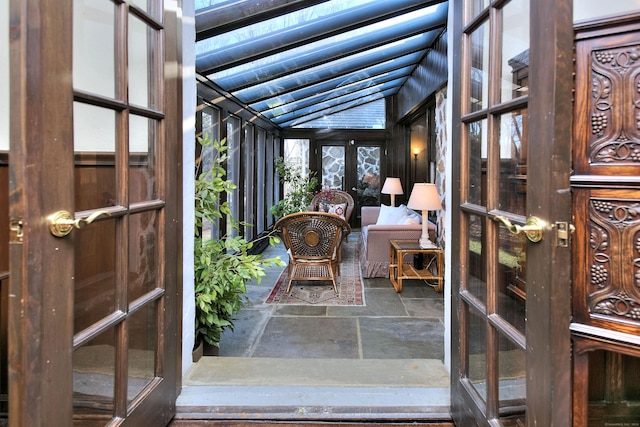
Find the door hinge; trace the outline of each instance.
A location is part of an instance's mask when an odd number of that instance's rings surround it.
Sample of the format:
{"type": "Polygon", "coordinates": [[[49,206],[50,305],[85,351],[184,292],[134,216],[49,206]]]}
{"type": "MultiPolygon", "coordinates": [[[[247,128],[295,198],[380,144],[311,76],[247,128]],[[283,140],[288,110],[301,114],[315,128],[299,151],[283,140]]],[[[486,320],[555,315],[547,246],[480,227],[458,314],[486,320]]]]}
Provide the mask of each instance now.
{"type": "Polygon", "coordinates": [[[10,227],[9,243],[23,243],[23,224],[22,220],[18,219],[11,219],[9,229],[10,227]]]}
{"type": "Polygon", "coordinates": [[[575,226],[566,222],[555,222],[556,236],[556,245],[559,247],[568,247],[569,239],[569,235],[575,231],[575,226]]]}

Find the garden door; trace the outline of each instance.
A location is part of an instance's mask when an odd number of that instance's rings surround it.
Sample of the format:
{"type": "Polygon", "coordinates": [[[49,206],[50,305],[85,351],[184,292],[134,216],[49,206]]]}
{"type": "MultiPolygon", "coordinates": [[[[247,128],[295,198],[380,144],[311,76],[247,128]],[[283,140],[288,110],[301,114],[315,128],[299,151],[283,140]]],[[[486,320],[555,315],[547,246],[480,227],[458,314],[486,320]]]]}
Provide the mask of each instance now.
{"type": "Polygon", "coordinates": [[[318,155],[319,163],[318,176],[323,188],[341,189],[351,194],[354,200],[355,206],[351,221],[351,227],[359,227],[360,221],[360,207],[365,206],[375,206],[380,204],[380,182],[382,174],[382,147],[380,143],[374,142],[358,142],[350,139],[349,141],[323,141],[319,144],[318,155]],[[348,167],[348,165],[357,165],[357,167],[348,167]]]}
{"type": "Polygon", "coordinates": [[[453,158],[461,160],[454,167],[452,188],[461,188],[452,198],[452,345],[451,394],[452,414],[457,426],[570,426],[570,262],[571,200],[569,186],[571,135],[572,43],[571,1],[534,0],[459,0],[454,2],[455,23],[453,36],[455,53],[453,76],[453,158]]]}
{"type": "Polygon", "coordinates": [[[9,423],[13,426],[166,425],[173,416],[178,385],[179,312],[180,208],[180,150],[181,127],[177,1],[102,0],[10,0],[11,35],[11,97],[9,163],[10,264],[9,339],[9,423]]]}

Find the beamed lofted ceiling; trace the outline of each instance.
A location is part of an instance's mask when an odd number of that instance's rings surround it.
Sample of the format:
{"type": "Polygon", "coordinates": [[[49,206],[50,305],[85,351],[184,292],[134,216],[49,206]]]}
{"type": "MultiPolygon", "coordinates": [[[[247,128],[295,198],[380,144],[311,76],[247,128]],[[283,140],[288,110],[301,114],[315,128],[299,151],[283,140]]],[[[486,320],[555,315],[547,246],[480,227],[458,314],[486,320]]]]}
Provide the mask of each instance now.
{"type": "Polygon", "coordinates": [[[320,117],[368,104],[397,93],[446,28],[449,2],[437,0],[196,0],[196,69],[200,81],[219,89],[282,128],[301,126],[320,117]]]}

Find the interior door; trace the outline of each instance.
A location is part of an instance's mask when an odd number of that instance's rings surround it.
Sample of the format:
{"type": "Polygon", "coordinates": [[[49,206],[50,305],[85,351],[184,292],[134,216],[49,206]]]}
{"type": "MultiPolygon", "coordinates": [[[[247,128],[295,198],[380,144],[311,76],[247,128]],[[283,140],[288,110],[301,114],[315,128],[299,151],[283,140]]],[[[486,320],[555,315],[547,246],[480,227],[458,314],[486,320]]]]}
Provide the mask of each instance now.
{"type": "Polygon", "coordinates": [[[173,416],[177,386],[178,313],[180,217],[180,152],[178,148],[181,121],[179,73],[165,71],[165,64],[180,64],[177,45],[179,29],[175,2],[102,0],[42,1],[11,0],[11,41],[10,230],[10,289],[9,316],[9,420],[12,425],[166,425],[173,416]]]}
{"type": "Polygon", "coordinates": [[[459,184],[460,192],[453,195],[452,260],[452,366],[451,392],[452,412],[456,425],[505,426],[535,425],[564,426],[570,423],[570,340],[568,329],[570,316],[569,273],[570,194],[567,190],[569,180],[571,103],[571,23],[570,2],[540,0],[480,1],[455,1],[454,51],[460,54],[454,58],[452,89],[461,91],[454,95],[454,138],[452,158],[461,160],[454,167],[454,190],[459,184]]]}
{"type": "Polygon", "coordinates": [[[355,207],[351,219],[351,227],[359,227],[360,219],[360,207],[365,206],[375,206],[380,204],[380,198],[382,167],[382,147],[380,143],[351,141],[324,141],[319,144],[319,171],[318,176],[323,188],[339,189],[350,193],[354,199],[355,207]],[[348,168],[344,165],[357,165],[357,168],[348,168]]]}

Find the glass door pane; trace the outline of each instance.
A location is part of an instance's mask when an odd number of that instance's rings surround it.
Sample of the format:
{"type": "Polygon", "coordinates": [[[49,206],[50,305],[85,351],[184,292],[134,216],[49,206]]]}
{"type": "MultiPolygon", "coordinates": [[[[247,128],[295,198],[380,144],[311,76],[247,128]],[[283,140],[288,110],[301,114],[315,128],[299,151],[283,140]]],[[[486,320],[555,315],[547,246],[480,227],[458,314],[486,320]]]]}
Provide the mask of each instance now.
{"type": "MultiPolygon", "coordinates": [[[[164,377],[163,368],[165,351],[160,351],[163,321],[166,312],[163,308],[166,264],[162,262],[165,190],[158,177],[176,175],[163,173],[163,161],[167,148],[164,143],[163,96],[164,80],[161,56],[162,25],[144,10],[109,1],[95,2],[74,2],[74,91],[75,213],[75,218],[91,218],[93,222],[74,233],[75,260],[73,389],[74,395],[74,416],[76,420],[126,418],[142,394],[151,392],[156,377],[164,377]],[[106,50],[99,58],[99,68],[93,60],[95,53],[91,49],[106,50]]],[[[217,120],[210,111],[202,115],[209,133],[217,133],[217,120]]],[[[157,15],[160,10],[157,2],[147,2],[150,11],[157,15]]]]}
{"type": "MultiPolygon", "coordinates": [[[[230,116],[227,122],[227,174],[226,178],[233,182],[240,182],[240,171],[241,157],[240,144],[241,128],[240,126],[241,122],[238,117],[230,116]]],[[[240,218],[239,193],[237,190],[227,194],[227,200],[229,205],[230,213],[227,217],[227,223],[226,232],[228,236],[235,236],[238,234],[237,225],[232,223],[231,218],[237,219],[240,218]]]]}
{"type": "MultiPolygon", "coordinates": [[[[263,218],[267,216],[268,209],[273,205],[265,196],[265,192],[269,191],[266,183],[265,174],[269,173],[269,171],[265,169],[266,157],[266,134],[263,128],[258,130],[256,149],[256,166],[257,164],[256,178],[254,190],[256,191],[257,197],[256,201],[257,205],[257,223],[256,232],[259,234],[265,230],[266,222],[263,218]]],[[[273,177],[273,165],[271,171],[273,177]]],[[[279,185],[275,187],[279,189],[279,185]]]]}
{"type": "Polygon", "coordinates": [[[357,146],[357,180],[358,186],[356,206],[375,206],[380,204],[381,176],[381,147],[377,146],[357,146]]]}
{"type": "Polygon", "coordinates": [[[242,194],[244,198],[244,213],[243,217],[246,224],[244,228],[244,237],[249,241],[256,237],[256,218],[254,215],[254,197],[256,186],[255,155],[254,126],[251,124],[245,124],[245,135],[243,148],[244,168],[244,190],[242,194]]]}
{"type": "Polygon", "coordinates": [[[322,161],[321,174],[321,185],[323,189],[335,189],[344,190],[345,178],[345,162],[346,152],[344,146],[338,146],[324,145],[322,148],[321,163],[322,161]]]}

